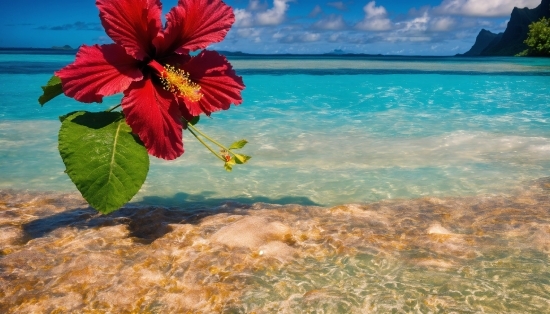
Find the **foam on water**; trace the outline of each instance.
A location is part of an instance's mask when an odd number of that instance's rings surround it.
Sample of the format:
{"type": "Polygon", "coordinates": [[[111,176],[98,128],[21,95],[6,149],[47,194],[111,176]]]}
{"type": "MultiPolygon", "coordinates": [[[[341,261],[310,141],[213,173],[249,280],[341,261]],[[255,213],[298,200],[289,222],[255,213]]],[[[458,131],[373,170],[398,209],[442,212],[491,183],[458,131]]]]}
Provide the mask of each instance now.
{"type": "MultiPolygon", "coordinates": [[[[290,144],[287,134],[265,132],[248,138],[251,142],[248,149],[254,152],[254,162],[227,174],[213,157],[194,139],[186,137],[186,154],[180,160],[169,162],[153,159],[148,179],[136,200],[152,204],[175,204],[183,201],[216,203],[229,199],[249,203],[254,201],[331,205],[353,202],[373,201],[386,198],[404,198],[431,195],[470,195],[503,192],[524,182],[547,174],[550,157],[550,139],[541,137],[502,135],[484,132],[457,131],[435,136],[409,138],[401,137],[393,139],[390,146],[387,138],[374,138],[368,135],[352,131],[326,134],[300,132],[290,144]],[[264,137],[269,143],[259,144],[264,137]],[[238,187],[227,190],[228,186],[238,187]]],[[[0,150],[2,178],[0,188],[70,191],[74,189],[64,172],[64,168],[57,151],[56,134],[59,122],[36,120],[31,122],[16,121],[0,123],[1,146],[0,150]],[[47,137],[36,137],[38,129],[47,137]]],[[[224,139],[223,128],[218,127],[211,129],[214,135],[224,139]]]]}

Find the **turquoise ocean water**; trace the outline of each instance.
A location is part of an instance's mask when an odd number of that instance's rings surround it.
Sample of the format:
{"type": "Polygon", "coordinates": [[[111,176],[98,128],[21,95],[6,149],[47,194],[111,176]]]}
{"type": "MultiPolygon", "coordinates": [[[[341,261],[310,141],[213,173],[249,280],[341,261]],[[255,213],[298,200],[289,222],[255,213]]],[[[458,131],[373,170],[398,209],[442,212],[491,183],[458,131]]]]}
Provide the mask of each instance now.
{"type": "Polygon", "coordinates": [[[54,71],[73,61],[74,55],[21,50],[0,54],[0,313],[474,313],[548,313],[550,293],[550,59],[519,58],[383,57],[317,56],[228,56],[245,83],[244,104],[202,119],[198,127],[226,144],[245,137],[249,142],[243,153],[253,156],[249,163],[227,174],[220,162],[189,134],[184,132],[185,155],[176,161],[153,160],[146,184],[127,207],[105,216],[88,207],[66,175],[57,148],[58,116],[74,110],[104,110],[120,102],[120,96],[110,97],[103,104],[85,105],[61,96],[42,107],[37,102],[41,89],[54,71]]]}
{"type": "MultiPolygon", "coordinates": [[[[202,118],[199,128],[226,143],[246,137],[250,143],[244,152],[254,157],[248,165],[237,167],[227,174],[220,163],[188,133],[184,133],[185,154],[179,160],[168,162],[153,158],[148,180],[133,201],[169,205],[184,201],[215,204],[223,201],[313,204],[326,206],[339,204],[427,196],[462,196],[504,192],[531,180],[550,175],[550,62],[546,59],[512,58],[394,57],[303,56],[285,57],[267,56],[243,57],[228,57],[245,82],[244,103],[227,111],[213,114],[212,119],[202,118]]],[[[106,99],[102,105],[84,105],[62,95],[41,108],[37,102],[40,88],[56,70],[73,61],[72,54],[33,54],[22,53],[0,54],[0,189],[50,191],[76,191],[66,175],[56,147],[59,115],[75,110],[99,111],[114,105],[121,99],[117,96],[106,99]]]]}

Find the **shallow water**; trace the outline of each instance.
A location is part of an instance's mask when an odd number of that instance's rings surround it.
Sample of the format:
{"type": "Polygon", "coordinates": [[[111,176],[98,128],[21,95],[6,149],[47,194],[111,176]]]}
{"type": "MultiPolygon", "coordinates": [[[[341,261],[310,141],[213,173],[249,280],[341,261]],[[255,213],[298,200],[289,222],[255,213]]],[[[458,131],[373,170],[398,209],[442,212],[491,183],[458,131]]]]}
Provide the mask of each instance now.
{"type": "Polygon", "coordinates": [[[178,312],[211,313],[216,312],[241,313],[345,313],[432,312],[543,313],[550,307],[550,179],[542,179],[510,194],[455,198],[428,197],[408,200],[390,200],[367,204],[349,204],[329,208],[292,205],[281,206],[262,203],[247,205],[229,202],[215,208],[159,207],[128,207],[108,216],[98,215],[76,195],[6,191],[0,192],[0,233],[3,246],[0,259],[0,311],[5,313],[84,312],[125,312],[156,313],[178,312]]]}
{"type": "MultiPolygon", "coordinates": [[[[221,164],[188,133],[184,132],[185,155],[174,162],[153,159],[147,182],[132,202],[169,206],[183,201],[205,203],[214,206],[225,200],[253,203],[259,201],[273,203],[331,206],[353,202],[367,202],[397,198],[461,196],[503,192],[532,180],[550,175],[550,95],[548,86],[550,62],[541,59],[497,58],[379,58],[367,59],[329,58],[325,60],[281,58],[247,60],[241,57],[232,61],[247,85],[243,95],[244,103],[225,112],[213,114],[213,119],[203,118],[198,127],[226,144],[245,137],[249,142],[243,153],[253,156],[248,165],[236,167],[232,173],[226,173],[221,164]]],[[[109,97],[102,106],[81,104],[62,96],[41,108],[36,102],[41,86],[56,68],[47,64],[70,62],[73,56],[51,56],[3,55],[5,66],[0,65],[0,96],[5,100],[0,109],[0,188],[29,189],[37,191],[76,191],[64,172],[57,150],[58,116],[74,110],[102,110],[117,103],[121,97],[109,97]],[[46,63],[33,74],[14,74],[9,71],[28,71],[30,60],[46,63]]]]}
{"type": "Polygon", "coordinates": [[[202,120],[198,127],[227,144],[244,137],[249,141],[244,153],[254,156],[250,163],[229,173],[196,140],[184,132],[185,155],[174,162],[153,159],[149,175],[141,191],[124,209],[107,216],[98,215],[81,198],[67,176],[57,150],[58,115],[77,110],[103,110],[117,103],[121,97],[110,97],[101,105],[83,105],[61,96],[42,108],[35,102],[51,73],[74,59],[71,55],[0,54],[0,226],[0,312],[15,313],[74,312],[117,312],[338,313],[438,312],[543,313],[550,307],[550,204],[550,62],[546,59],[511,58],[335,57],[229,57],[246,84],[243,105],[202,120]]]}

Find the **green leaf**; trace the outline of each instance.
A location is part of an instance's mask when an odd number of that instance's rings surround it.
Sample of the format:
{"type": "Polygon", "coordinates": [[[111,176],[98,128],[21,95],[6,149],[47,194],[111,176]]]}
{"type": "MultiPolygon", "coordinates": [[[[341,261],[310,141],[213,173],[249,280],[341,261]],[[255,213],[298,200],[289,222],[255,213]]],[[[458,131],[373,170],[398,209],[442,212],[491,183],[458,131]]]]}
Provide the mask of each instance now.
{"type": "Polygon", "coordinates": [[[246,155],[240,154],[234,154],[235,162],[238,164],[243,164],[247,162],[247,161],[251,159],[251,157],[246,155]]]}
{"type": "Polygon", "coordinates": [[[232,166],[227,163],[226,164],[225,162],[224,167],[227,172],[231,172],[232,170],[232,166]]]}
{"type": "Polygon", "coordinates": [[[149,169],[149,158],[145,148],[137,136],[131,133],[131,129],[126,123],[121,112],[100,112],[96,113],[81,111],[64,118],[59,134],[59,151],[65,165],[67,174],[90,205],[100,212],[106,214],[118,209],[126,203],[138,192],[145,180],[149,169]]]}
{"type": "Polygon", "coordinates": [[[229,148],[230,150],[235,149],[240,149],[244,147],[248,142],[244,139],[241,140],[233,143],[232,143],[230,147],[229,148]]]}
{"type": "Polygon", "coordinates": [[[199,122],[200,118],[200,116],[195,116],[189,121],[188,122],[185,118],[181,118],[181,120],[183,123],[183,129],[186,130],[187,130],[188,126],[191,125],[195,125],[199,122]]]}
{"type": "Polygon", "coordinates": [[[230,172],[232,171],[232,167],[236,164],[236,162],[234,158],[231,158],[230,160],[224,163],[224,167],[226,171],[230,172]]]}
{"type": "Polygon", "coordinates": [[[38,100],[41,106],[42,106],[47,102],[59,95],[63,93],[62,86],[60,78],[54,75],[50,79],[47,83],[47,85],[41,87],[43,91],[43,95],[40,96],[38,100]]]}
{"type": "Polygon", "coordinates": [[[59,116],[59,120],[60,122],[64,122],[64,120],[76,113],[81,112],[79,111],[73,111],[71,112],[70,112],[61,116],[59,116]]]}
{"type": "Polygon", "coordinates": [[[196,125],[200,120],[200,116],[195,116],[190,122],[189,120],[189,124],[194,125],[196,125]]]}

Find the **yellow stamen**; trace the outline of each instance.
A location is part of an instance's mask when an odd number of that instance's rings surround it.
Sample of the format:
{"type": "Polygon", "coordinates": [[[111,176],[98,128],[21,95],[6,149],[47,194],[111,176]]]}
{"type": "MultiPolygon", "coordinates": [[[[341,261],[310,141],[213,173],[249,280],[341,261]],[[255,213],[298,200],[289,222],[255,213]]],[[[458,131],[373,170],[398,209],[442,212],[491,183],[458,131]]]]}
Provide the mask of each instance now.
{"type": "Polygon", "coordinates": [[[173,93],[179,96],[182,96],[194,102],[199,101],[203,95],[200,91],[201,87],[197,84],[193,82],[189,79],[189,74],[182,70],[169,65],[165,65],[165,70],[163,74],[160,79],[161,79],[164,89],[173,93]]]}

